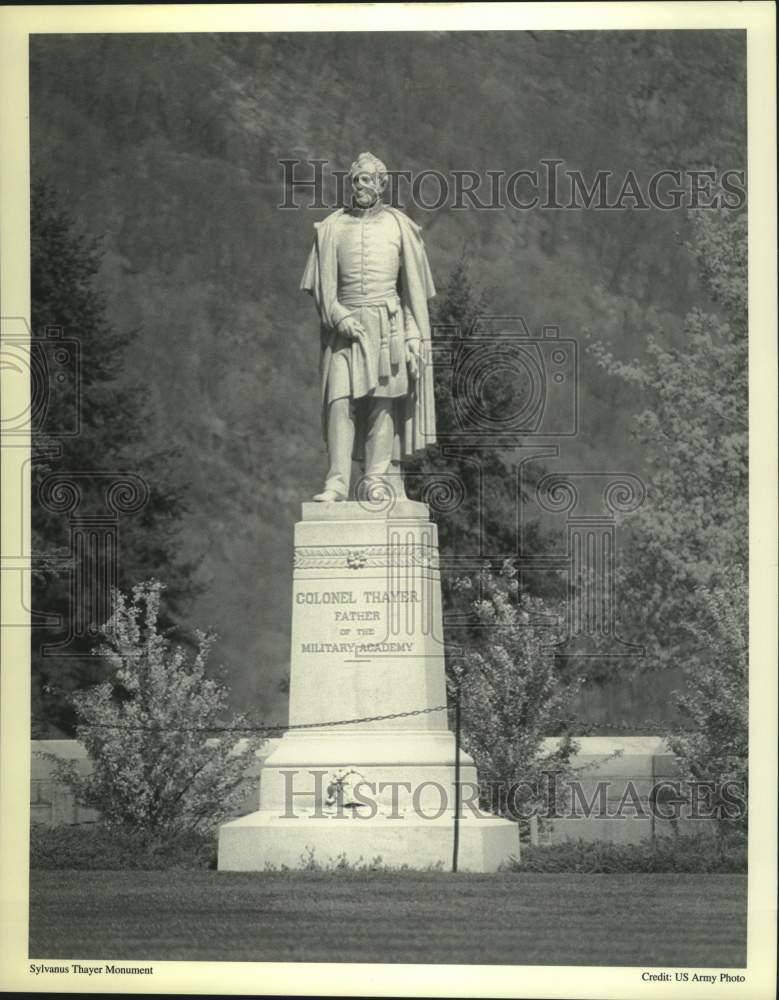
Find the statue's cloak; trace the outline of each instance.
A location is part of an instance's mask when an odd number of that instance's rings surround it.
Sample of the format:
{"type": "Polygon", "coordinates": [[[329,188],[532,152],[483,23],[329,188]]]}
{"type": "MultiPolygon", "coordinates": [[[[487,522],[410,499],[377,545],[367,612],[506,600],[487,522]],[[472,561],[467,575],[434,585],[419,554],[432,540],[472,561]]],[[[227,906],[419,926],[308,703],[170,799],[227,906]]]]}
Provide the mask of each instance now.
{"type": "MultiPolygon", "coordinates": [[[[401,267],[399,295],[403,306],[411,311],[420,334],[419,369],[417,380],[409,379],[409,395],[396,400],[399,454],[392,456],[397,459],[407,458],[436,442],[432,352],[428,300],[435,295],[434,284],[419,226],[400,211],[390,206],[384,207],[397,220],[401,235],[401,267]]],[[[337,337],[336,324],[344,312],[337,300],[337,260],[335,235],[336,221],[346,210],[340,209],[315,225],[315,236],[300,287],[313,296],[320,316],[321,350],[320,361],[322,428],[325,439],[327,428],[327,385],[330,362],[337,337]]],[[[363,452],[359,425],[354,457],[363,452]]]]}

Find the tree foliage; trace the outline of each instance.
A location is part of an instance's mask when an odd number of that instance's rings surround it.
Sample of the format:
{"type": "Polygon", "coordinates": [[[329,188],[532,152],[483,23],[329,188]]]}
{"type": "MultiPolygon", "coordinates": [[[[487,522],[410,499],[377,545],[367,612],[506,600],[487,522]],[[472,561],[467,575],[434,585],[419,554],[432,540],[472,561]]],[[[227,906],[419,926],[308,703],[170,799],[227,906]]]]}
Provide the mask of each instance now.
{"type": "Polygon", "coordinates": [[[161,584],[151,581],[135,586],[130,597],[115,591],[113,615],[99,630],[103,641],[97,650],[114,668],[115,678],[70,696],[77,720],[76,735],[86,748],[93,770],[87,775],[80,775],[72,763],[53,758],[61,779],[71,787],[80,803],[97,810],[106,826],[158,840],[168,835],[210,829],[235,808],[245,792],[241,787],[249,759],[264,740],[257,736],[238,742],[248,723],[242,714],[224,721],[228,690],[206,675],[206,665],[214,637],[198,631],[194,655],[175,645],[159,630],[161,584]]]}
{"type": "MultiPolygon", "coordinates": [[[[425,488],[433,488],[439,476],[457,478],[460,500],[442,511],[431,505],[431,516],[437,522],[439,549],[442,555],[472,558],[478,565],[482,557],[504,558],[516,555],[518,540],[516,535],[517,505],[524,497],[518,497],[514,462],[517,458],[510,449],[492,444],[486,445],[462,424],[457,412],[460,393],[467,391],[452,374],[458,360],[456,351],[448,364],[443,355],[434,366],[436,420],[439,438],[447,438],[447,445],[430,448],[408,463],[406,475],[410,497],[425,499],[425,488]]],[[[488,292],[473,283],[469,253],[464,248],[461,256],[431,305],[431,324],[439,339],[466,340],[472,334],[476,320],[491,315],[488,292]]],[[[498,410],[502,402],[515,408],[518,388],[514,374],[497,371],[489,381],[490,407],[498,410]]],[[[537,521],[525,524],[523,543],[525,554],[539,554],[549,544],[537,521]]],[[[557,592],[548,575],[528,572],[525,578],[536,592],[557,592]]],[[[529,463],[526,467],[524,487],[531,487],[545,472],[540,463],[529,463]]],[[[445,600],[456,603],[456,596],[444,580],[445,600]]]]}
{"type": "Polygon", "coordinates": [[[747,223],[746,216],[702,211],[693,216],[693,235],[690,248],[697,258],[702,285],[717,311],[695,308],[685,317],[685,349],[664,347],[657,338],[650,338],[646,362],[619,363],[600,347],[595,350],[605,368],[637,387],[648,403],[636,420],[636,434],[654,457],[647,504],[632,520],[627,569],[619,582],[619,598],[626,611],[625,626],[642,641],[650,642],[656,663],[682,665],[685,684],[676,701],[692,728],[670,734],[669,741],[689,778],[714,784],[714,805],[721,807],[723,824],[746,828],[746,810],[729,807],[722,796],[727,783],[738,788],[745,801],[747,790],[748,720],[748,596],[747,592],[748,522],[747,223]]]}
{"type": "MultiPolygon", "coordinates": [[[[96,516],[110,514],[105,507],[106,476],[133,473],[145,481],[150,495],[139,512],[120,516],[117,585],[125,589],[148,574],[159,574],[170,581],[163,610],[168,623],[182,614],[193,591],[192,567],[178,556],[178,532],[185,509],[185,477],[179,453],[150,439],[149,398],[145,388],[127,377],[126,360],[134,335],[114,330],[105,301],[96,283],[102,260],[99,241],[80,232],[49,183],[38,178],[31,187],[31,230],[32,334],[48,358],[52,350],[51,328],[59,328],[59,338],[77,342],[80,359],[77,381],[62,385],[56,365],[46,365],[46,408],[33,422],[32,508],[33,608],[39,614],[62,617],[63,630],[35,621],[32,634],[34,732],[68,731],[74,722],[66,693],[95,681],[101,668],[89,655],[94,638],[71,628],[77,614],[71,589],[71,517],[42,503],[40,487],[50,473],[60,473],[71,479],[80,496],[78,515],[96,516]],[[44,646],[60,643],[71,632],[66,651],[43,650],[44,646]],[[62,430],[76,426],[79,433],[63,437],[62,430]]],[[[83,553],[84,575],[111,580],[110,555],[95,549],[83,553]]],[[[88,604],[82,611],[94,627],[92,599],[83,591],[78,598],[88,604]]]]}
{"type": "Polygon", "coordinates": [[[699,618],[688,626],[695,641],[695,650],[685,672],[686,690],[678,695],[679,706],[692,725],[688,731],[670,733],[669,744],[682,763],[689,779],[710,785],[711,804],[723,830],[733,827],[744,832],[747,827],[746,801],[748,792],[748,594],[747,581],[741,567],[734,567],[725,573],[721,584],[701,590],[702,609],[699,618]]]}
{"type": "MultiPolygon", "coordinates": [[[[317,367],[320,342],[310,299],[296,289],[317,211],[277,211],[282,198],[280,160],[299,147],[341,169],[366,145],[396,170],[442,170],[454,203],[453,171],[467,166],[480,174],[479,203],[491,202],[489,170],[534,165],[554,154],[591,183],[599,169],[612,168],[615,191],[628,169],[636,171],[645,193],[650,176],[669,165],[722,171],[743,166],[746,130],[746,39],[741,31],[639,31],[607,32],[362,32],[358,51],[349,33],[51,34],[30,38],[31,143],[33,171],[51,170],[88,232],[105,232],[105,273],[112,272],[111,318],[119,330],[141,326],[132,360],[158,403],[149,419],[160,437],[194,451],[185,544],[207,550],[198,577],[214,581],[201,605],[207,620],[218,621],[226,658],[238,665],[247,654],[258,669],[236,668],[233,690],[257,701],[288,648],[289,590],[276,585],[290,558],[290,532],[303,498],[317,491],[326,462],[319,429],[317,367]],[[387,101],[385,73],[407,81],[387,101]],[[258,578],[253,551],[274,570],[258,578]]],[[[668,327],[689,310],[692,260],[672,241],[683,211],[503,211],[466,209],[417,212],[401,179],[398,199],[424,227],[432,266],[454,259],[463,240],[491,286],[491,312],[522,312],[530,322],[558,324],[564,337],[588,327],[611,342],[627,336],[626,357],[638,352],[648,317],[656,316],[668,327]]],[[[575,445],[587,467],[641,469],[642,453],[625,442],[620,416],[632,401],[631,392],[593,365],[582,366],[581,411],[590,430],[575,445]]],[[[301,162],[295,176],[312,178],[313,168],[301,162]]],[[[436,196],[433,178],[422,186],[425,199],[436,196]]],[[[567,204],[570,185],[563,184],[558,196],[567,204]]],[[[300,203],[311,204],[313,192],[302,190],[300,203]]],[[[441,299],[449,270],[442,268],[441,299]]]]}
{"type": "Polygon", "coordinates": [[[746,318],[746,216],[702,211],[693,215],[693,237],[690,247],[698,262],[703,289],[721,310],[692,309],[685,318],[683,347],[664,346],[659,336],[648,336],[646,360],[618,361],[598,343],[592,349],[605,369],[635,387],[647,404],[635,421],[635,436],[650,456],[651,467],[645,506],[631,517],[627,535],[626,569],[621,575],[618,592],[626,628],[642,642],[650,641],[655,662],[667,663],[680,660],[692,647],[694,640],[686,623],[696,620],[702,609],[701,588],[720,585],[729,567],[747,565],[748,448],[747,433],[748,384],[746,318]]]}

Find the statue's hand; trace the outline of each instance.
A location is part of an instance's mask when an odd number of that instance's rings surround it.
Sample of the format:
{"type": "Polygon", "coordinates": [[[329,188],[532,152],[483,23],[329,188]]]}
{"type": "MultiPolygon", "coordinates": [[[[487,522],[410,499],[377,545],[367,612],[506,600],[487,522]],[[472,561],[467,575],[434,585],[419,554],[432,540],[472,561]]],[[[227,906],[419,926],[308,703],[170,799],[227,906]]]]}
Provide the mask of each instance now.
{"type": "Polygon", "coordinates": [[[356,340],[362,340],[366,337],[366,332],[363,326],[353,316],[346,316],[338,325],[338,332],[349,339],[356,340]]]}
{"type": "Polygon", "coordinates": [[[417,379],[419,370],[419,342],[415,340],[406,341],[406,360],[410,374],[413,379],[417,379]]]}

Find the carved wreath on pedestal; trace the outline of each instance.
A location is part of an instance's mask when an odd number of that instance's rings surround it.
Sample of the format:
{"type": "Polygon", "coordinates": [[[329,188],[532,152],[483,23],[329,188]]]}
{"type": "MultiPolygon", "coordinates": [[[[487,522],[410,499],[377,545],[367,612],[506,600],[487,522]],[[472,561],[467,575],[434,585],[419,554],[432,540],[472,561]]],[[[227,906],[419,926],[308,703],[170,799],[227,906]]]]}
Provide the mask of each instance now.
{"type": "Polygon", "coordinates": [[[347,568],[353,570],[402,566],[416,566],[422,568],[439,568],[438,552],[430,546],[424,545],[389,545],[376,545],[353,548],[341,546],[301,546],[294,551],[294,567],[300,569],[336,569],[347,568]]]}

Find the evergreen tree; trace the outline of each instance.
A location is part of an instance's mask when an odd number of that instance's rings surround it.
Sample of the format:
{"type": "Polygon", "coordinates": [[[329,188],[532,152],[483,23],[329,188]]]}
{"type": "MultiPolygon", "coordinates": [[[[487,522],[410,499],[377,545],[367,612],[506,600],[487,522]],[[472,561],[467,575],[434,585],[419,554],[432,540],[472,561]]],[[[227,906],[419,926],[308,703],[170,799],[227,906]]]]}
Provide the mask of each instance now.
{"type": "MultiPolygon", "coordinates": [[[[540,462],[528,462],[523,471],[524,494],[518,497],[515,470],[516,452],[496,445],[483,446],[476,437],[463,432],[457,411],[464,391],[459,379],[453,378],[453,364],[436,363],[434,369],[436,420],[439,438],[454,436],[456,452],[441,446],[430,448],[407,464],[407,492],[412,499],[436,500],[435,481],[451,482],[453,476],[459,485],[453,488],[454,502],[439,509],[431,502],[431,517],[437,523],[439,550],[444,560],[450,556],[473,561],[470,573],[461,563],[455,573],[442,575],[442,589],[445,612],[461,611],[467,618],[469,603],[461,586],[453,584],[467,576],[478,589],[487,560],[497,572],[507,558],[511,562],[517,554],[517,504],[528,501],[526,493],[546,472],[540,462]]],[[[465,249],[432,303],[431,316],[435,344],[451,336],[466,339],[472,334],[476,320],[490,315],[487,293],[471,280],[469,255],[465,249]]],[[[546,574],[523,571],[521,592],[560,598],[564,593],[564,581],[546,574]]],[[[498,409],[503,401],[515,408],[519,388],[511,374],[499,373],[489,380],[490,406],[498,409]]],[[[523,555],[539,555],[550,543],[537,521],[524,523],[523,555]]],[[[452,641],[461,641],[452,634],[452,641]]]]}
{"type": "MultiPolygon", "coordinates": [[[[193,592],[192,565],[183,565],[176,554],[178,524],[185,508],[180,456],[170,450],[155,450],[145,438],[149,400],[144,387],[134,384],[124,365],[134,335],[114,330],[108,316],[105,301],[95,283],[102,259],[98,241],[80,233],[49,183],[37,178],[31,190],[31,274],[33,351],[44,363],[40,366],[45,405],[33,410],[32,519],[32,604],[35,617],[32,630],[33,732],[40,736],[72,731],[74,716],[66,695],[105,678],[106,661],[88,656],[100,621],[90,620],[97,610],[87,601],[82,611],[93,631],[82,628],[61,654],[43,647],[64,642],[78,612],[71,595],[72,560],[69,513],[53,510],[49,490],[41,489],[50,473],[71,478],[81,495],[78,514],[106,514],[105,491],[113,474],[130,473],[140,477],[148,487],[148,497],[137,512],[120,516],[117,585],[126,589],[151,573],[166,580],[167,590],[163,619],[169,623],[180,616],[193,592]],[[57,339],[77,342],[79,357],[77,379],[65,379],[53,356],[57,339]],[[40,621],[40,616],[61,615],[62,631],[40,621]],[[65,428],[78,428],[72,437],[61,434],[65,428]]],[[[108,581],[111,555],[94,550],[80,554],[87,574],[102,573],[108,581]]]]}
{"type": "MultiPolygon", "coordinates": [[[[416,499],[434,484],[438,475],[455,476],[459,483],[459,500],[439,514],[432,505],[432,515],[438,524],[439,547],[442,554],[472,557],[484,556],[502,560],[517,553],[516,518],[518,501],[528,499],[525,495],[518,498],[514,464],[516,457],[510,448],[490,445],[485,447],[462,426],[457,410],[463,407],[462,396],[465,390],[459,379],[453,378],[453,364],[439,363],[434,367],[436,420],[439,438],[449,436],[456,453],[444,447],[431,448],[408,464],[409,495],[416,499]]],[[[435,336],[436,330],[445,338],[457,331],[466,343],[477,319],[489,316],[488,297],[471,279],[469,255],[464,251],[445,284],[432,303],[431,324],[434,329],[434,344],[441,339],[435,336]]],[[[490,409],[498,411],[502,404],[516,408],[516,393],[521,390],[513,374],[497,371],[489,381],[490,409]]],[[[528,554],[537,554],[545,548],[546,541],[536,521],[525,526],[524,543],[528,554]]],[[[523,486],[532,487],[546,472],[540,463],[532,462],[525,466],[523,486]]],[[[539,590],[550,584],[539,578],[534,580],[533,588],[539,590]]],[[[518,436],[516,445],[523,443],[518,436]]]]}

